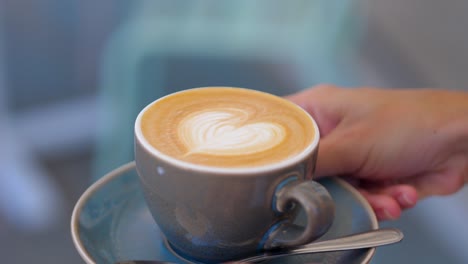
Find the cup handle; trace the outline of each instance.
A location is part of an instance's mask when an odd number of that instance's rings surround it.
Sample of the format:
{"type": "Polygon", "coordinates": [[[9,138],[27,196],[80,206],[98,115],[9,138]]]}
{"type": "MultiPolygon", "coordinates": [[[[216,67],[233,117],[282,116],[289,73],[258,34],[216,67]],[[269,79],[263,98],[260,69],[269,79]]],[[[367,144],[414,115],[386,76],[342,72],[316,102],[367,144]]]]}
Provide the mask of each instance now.
{"type": "Polygon", "coordinates": [[[314,181],[309,180],[305,181],[301,181],[295,180],[276,191],[273,207],[279,213],[284,213],[296,206],[301,206],[307,219],[307,223],[305,227],[294,224],[292,219],[281,222],[273,227],[267,232],[267,236],[263,248],[266,250],[282,247],[292,247],[302,245],[310,242],[318,238],[327,232],[333,221],[335,212],[335,208],[333,200],[326,188],[314,181]]]}

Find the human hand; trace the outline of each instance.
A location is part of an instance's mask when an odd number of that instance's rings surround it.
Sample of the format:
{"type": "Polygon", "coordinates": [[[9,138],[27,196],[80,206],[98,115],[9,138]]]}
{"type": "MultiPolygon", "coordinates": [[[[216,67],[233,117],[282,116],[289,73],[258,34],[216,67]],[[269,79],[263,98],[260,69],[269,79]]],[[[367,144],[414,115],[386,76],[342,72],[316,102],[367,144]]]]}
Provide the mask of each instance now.
{"type": "Polygon", "coordinates": [[[366,88],[344,89],[329,85],[321,85],[287,97],[291,101],[299,105],[312,115],[318,124],[321,136],[316,172],[317,177],[334,176],[341,176],[353,183],[367,199],[375,211],[378,219],[382,220],[399,218],[402,210],[414,206],[418,200],[427,196],[452,194],[461,188],[468,180],[468,93],[451,91],[426,89],[390,90],[366,88]]]}

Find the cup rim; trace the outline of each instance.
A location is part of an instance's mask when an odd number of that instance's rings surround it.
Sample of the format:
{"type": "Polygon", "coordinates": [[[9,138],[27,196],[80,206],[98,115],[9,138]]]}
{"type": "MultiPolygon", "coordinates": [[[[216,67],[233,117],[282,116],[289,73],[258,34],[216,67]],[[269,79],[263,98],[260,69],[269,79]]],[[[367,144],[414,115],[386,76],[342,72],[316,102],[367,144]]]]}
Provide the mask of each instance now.
{"type": "Polygon", "coordinates": [[[320,136],[319,128],[316,122],[309,113],[299,106],[288,100],[281,98],[287,103],[303,112],[310,119],[315,130],[314,137],[310,144],[301,152],[293,157],[277,163],[270,164],[259,166],[236,168],[201,165],[188,162],[177,159],[165,154],[158,150],[149,143],[143,135],[141,128],[141,120],[144,113],[155,104],[167,97],[193,90],[221,88],[241,89],[266,94],[280,98],[281,97],[268,93],[251,89],[237,87],[215,86],[208,87],[199,87],[182,90],[159,98],[144,107],[139,113],[135,121],[134,130],[135,140],[148,152],[153,156],[157,157],[172,165],[189,170],[203,172],[229,175],[234,174],[248,174],[252,173],[259,174],[274,171],[291,166],[300,162],[310,155],[318,147],[320,136]]]}

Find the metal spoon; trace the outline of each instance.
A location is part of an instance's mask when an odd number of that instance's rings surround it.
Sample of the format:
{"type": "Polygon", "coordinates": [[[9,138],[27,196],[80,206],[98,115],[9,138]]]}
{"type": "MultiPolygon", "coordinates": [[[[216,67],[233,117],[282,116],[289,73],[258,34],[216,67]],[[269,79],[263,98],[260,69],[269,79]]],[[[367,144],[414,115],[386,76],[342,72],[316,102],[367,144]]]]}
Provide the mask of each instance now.
{"type": "MultiPolygon", "coordinates": [[[[358,249],[368,248],[396,243],[401,241],[403,238],[403,233],[399,230],[395,228],[384,228],[355,234],[339,238],[317,242],[315,242],[291,249],[283,249],[279,251],[274,251],[236,261],[225,263],[252,263],[285,256],[324,252],[335,251],[358,249]]],[[[170,264],[170,262],[158,261],[150,261],[129,261],[119,262],[116,264],[170,264]]]]}

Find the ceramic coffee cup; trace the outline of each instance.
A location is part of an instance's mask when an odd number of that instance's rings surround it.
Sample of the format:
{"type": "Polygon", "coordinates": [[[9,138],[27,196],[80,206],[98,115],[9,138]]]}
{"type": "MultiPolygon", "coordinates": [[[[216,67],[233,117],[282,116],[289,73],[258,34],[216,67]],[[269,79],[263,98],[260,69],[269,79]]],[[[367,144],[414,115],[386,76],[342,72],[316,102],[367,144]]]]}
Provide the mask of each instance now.
{"type": "Polygon", "coordinates": [[[328,192],[318,183],[312,180],[320,137],[318,128],[314,120],[302,109],[286,100],[272,95],[246,89],[213,87],[187,90],[158,99],[140,112],[135,123],[135,159],[140,181],[149,210],[175,252],[190,260],[212,263],[236,259],[281,247],[293,247],[313,241],[325,233],[333,222],[334,204],[328,192]],[[293,224],[295,216],[302,209],[307,218],[307,226],[298,226],[293,224]],[[270,154],[261,156],[268,160],[264,165],[256,152],[270,154]],[[250,113],[255,113],[256,119],[261,112],[266,116],[254,121],[250,113]],[[293,140],[285,143],[285,151],[279,148],[284,140],[293,140]],[[172,148],[184,150],[180,157],[172,148]],[[290,115],[294,118],[286,121],[279,119],[290,115]],[[272,101],[272,106],[258,103],[272,101]],[[288,150],[297,152],[285,157],[288,150]],[[270,150],[270,144],[279,149],[270,150]],[[237,106],[236,98],[240,98],[237,106]],[[252,97],[252,103],[247,103],[252,97]]]}

